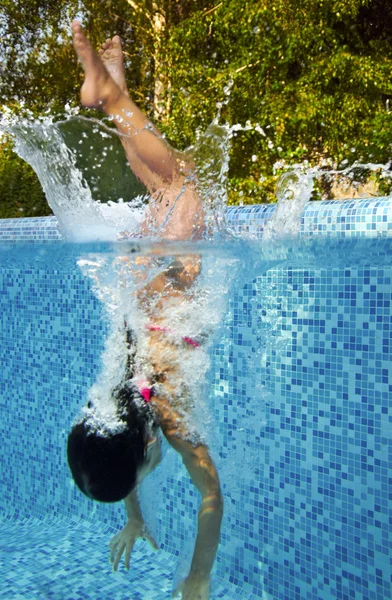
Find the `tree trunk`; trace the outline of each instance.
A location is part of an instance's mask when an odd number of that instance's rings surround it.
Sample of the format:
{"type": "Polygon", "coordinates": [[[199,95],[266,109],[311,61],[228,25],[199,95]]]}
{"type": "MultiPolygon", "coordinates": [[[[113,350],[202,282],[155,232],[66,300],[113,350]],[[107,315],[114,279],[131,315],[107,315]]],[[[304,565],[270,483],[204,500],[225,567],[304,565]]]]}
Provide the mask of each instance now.
{"type": "Polygon", "coordinates": [[[154,88],[153,111],[154,120],[159,121],[163,121],[168,117],[170,110],[170,82],[167,67],[165,63],[165,49],[168,30],[167,16],[163,6],[159,7],[155,1],[153,4],[153,16],[152,21],[154,40],[154,88]]]}

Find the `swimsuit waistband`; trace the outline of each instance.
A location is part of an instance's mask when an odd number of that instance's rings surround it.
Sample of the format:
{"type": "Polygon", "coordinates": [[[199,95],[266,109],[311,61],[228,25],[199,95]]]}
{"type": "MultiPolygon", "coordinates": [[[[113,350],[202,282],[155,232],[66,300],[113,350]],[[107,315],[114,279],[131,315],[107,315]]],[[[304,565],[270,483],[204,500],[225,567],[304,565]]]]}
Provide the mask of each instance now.
{"type": "MultiPolygon", "coordinates": [[[[148,325],[146,330],[153,331],[160,331],[166,333],[171,333],[171,330],[167,328],[156,325],[148,325]]],[[[198,347],[200,346],[199,342],[188,336],[184,336],[180,339],[182,339],[182,341],[194,347],[198,347]]]]}

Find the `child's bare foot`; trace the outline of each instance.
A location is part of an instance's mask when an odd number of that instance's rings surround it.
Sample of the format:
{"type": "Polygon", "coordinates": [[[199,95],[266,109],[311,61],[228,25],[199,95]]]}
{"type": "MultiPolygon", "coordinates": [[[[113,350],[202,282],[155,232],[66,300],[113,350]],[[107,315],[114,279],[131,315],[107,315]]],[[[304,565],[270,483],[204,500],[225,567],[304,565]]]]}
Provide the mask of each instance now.
{"type": "Polygon", "coordinates": [[[122,91],[110,75],[97,53],[94,50],[86,37],[80,24],[77,20],[72,23],[74,49],[82,64],[85,74],[85,80],[81,89],[81,101],[84,106],[92,108],[98,108],[106,111],[110,104],[117,101],[122,94],[122,91]]]}
{"type": "Polygon", "coordinates": [[[108,39],[102,44],[102,48],[98,52],[102,61],[111,77],[121,90],[124,93],[128,95],[128,91],[125,76],[125,72],[123,59],[123,55],[120,37],[116,34],[112,39],[108,39]]]}

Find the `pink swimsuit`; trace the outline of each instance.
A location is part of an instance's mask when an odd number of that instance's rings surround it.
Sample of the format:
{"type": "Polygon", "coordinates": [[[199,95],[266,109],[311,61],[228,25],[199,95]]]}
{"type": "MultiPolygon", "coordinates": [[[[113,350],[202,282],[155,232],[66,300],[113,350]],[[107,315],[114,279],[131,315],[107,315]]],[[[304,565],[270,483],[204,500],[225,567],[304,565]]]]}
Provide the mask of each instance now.
{"type": "MultiPolygon", "coordinates": [[[[159,326],[154,325],[150,325],[146,328],[150,331],[159,331],[163,332],[170,333],[170,329],[159,326]]],[[[182,337],[182,341],[194,347],[198,347],[200,345],[198,342],[187,336],[183,336],[185,337],[182,337]]]]}
{"type": "MultiPolygon", "coordinates": [[[[148,382],[144,381],[140,381],[138,384],[138,390],[141,395],[147,404],[150,401],[152,393],[152,387],[148,387],[148,382]]],[[[159,331],[163,332],[170,333],[170,329],[155,325],[148,325],[146,330],[153,331],[159,331]]],[[[188,336],[181,337],[182,341],[194,347],[198,347],[201,345],[197,341],[193,339],[188,336]]]]}

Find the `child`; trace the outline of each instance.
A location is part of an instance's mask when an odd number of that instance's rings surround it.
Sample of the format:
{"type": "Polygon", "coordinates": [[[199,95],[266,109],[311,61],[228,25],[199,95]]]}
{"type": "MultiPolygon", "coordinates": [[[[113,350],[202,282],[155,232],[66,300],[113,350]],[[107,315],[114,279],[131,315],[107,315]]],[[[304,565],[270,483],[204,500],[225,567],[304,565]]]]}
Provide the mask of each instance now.
{"type": "MultiPolygon", "coordinates": [[[[190,571],[174,595],[182,594],[182,600],[207,600],[210,596],[210,575],[219,542],[223,504],[217,472],[206,445],[190,434],[186,418],[187,390],[183,380],[179,383],[179,364],[185,354],[198,352],[198,342],[186,336],[176,339],[168,329],[161,315],[168,302],[172,304],[192,294],[192,284],[199,274],[200,262],[193,256],[179,259],[139,290],[137,297],[147,319],[145,334],[147,341],[145,355],[151,370],[147,373],[138,362],[139,351],[128,326],[126,330],[128,361],[126,374],[121,385],[114,389],[111,396],[116,408],[116,423],[107,423],[90,402],[82,419],[73,428],[68,439],[68,460],[75,482],[88,497],[105,502],[124,500],[128,517],[127,525],[111,540],[111,560],[115,571],[124,553],[125,566],[129,568],[131,551],[137,538],[144,537],[156,548],[157,544],[145,527],[138,500],[137,487],[160,461],[159,429],[181,457],[202,498],[198,518],[198,531],[190,571]]],[[[203,234],[204,222],[203,206],[197,192],[193,166],[189,159],[170,148],[146,117],[131,100],[126,89],[120,40],[118,36],[106,41],[98,55],[88,41],[79,22],[72,23],[75,50],[83,66],[85,78],[81,91],[81,100],[84,106],[98,108],[114,118],[130,166],[152,196],[140,231],[147,235],[153,234],[169,240],[199,239],[203,234]]]]}

